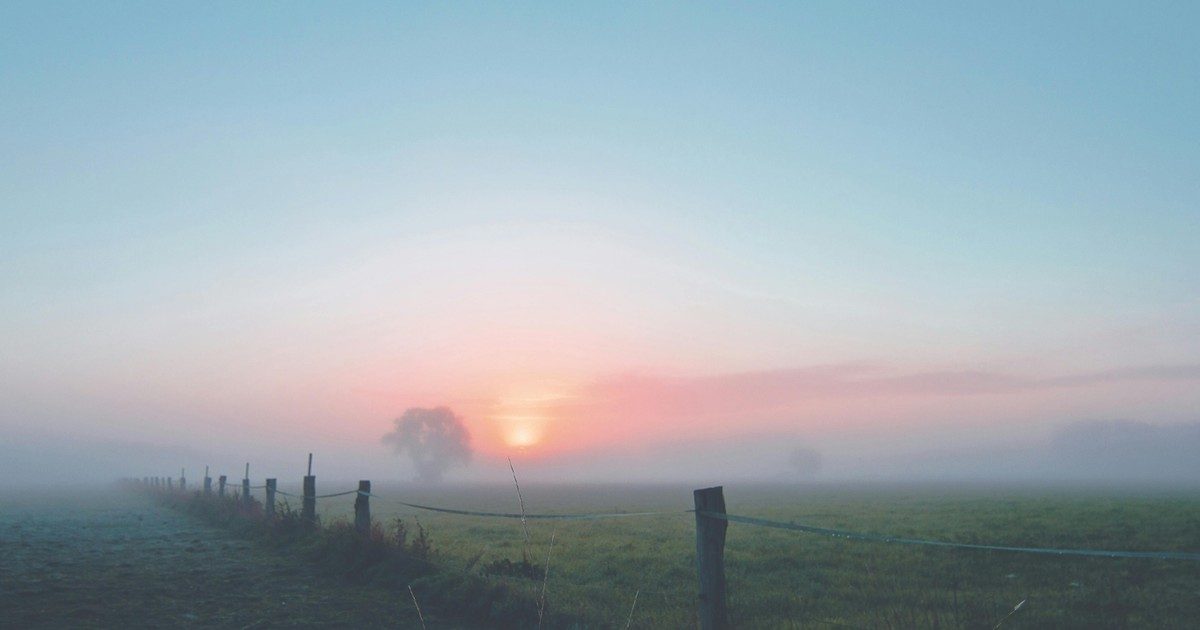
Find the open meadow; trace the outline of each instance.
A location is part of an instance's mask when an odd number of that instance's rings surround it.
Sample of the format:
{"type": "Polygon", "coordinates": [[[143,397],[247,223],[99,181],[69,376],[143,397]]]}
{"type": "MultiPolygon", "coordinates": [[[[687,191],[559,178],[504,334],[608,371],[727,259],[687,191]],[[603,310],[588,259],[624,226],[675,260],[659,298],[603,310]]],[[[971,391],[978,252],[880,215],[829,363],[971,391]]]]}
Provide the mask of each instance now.
{"type": "Polygon", "coordinates": [[[166,628],[838,629],[1200,628],[1200,0],[1152,2],[609,2],[263,1],[131,2],[0,0],[0,630],[166,628]]]}
{"type": "MultiPolygon", "coordinates": [[[[144,493],[108,490],[95,492],[6,494],[0,516],[0,627],[292,627],[301,626],[420,627],[411,596],[393,579],[363,579],[321,559],[314,546],[273,544],[243,528],[217,526],[144,493]]],[[[1200,568],[1195,561],[1055,556],[856,541],[731,522],[725,555],[731,620],[735,627],[992,628],[1000,623],[1007,628],[1187,628],[1200,614],[1200,568]]],[[[546,626],[680,628],[696,626],[695,528],[689,487],[596,485],[522,486],[529,514],[660,512],[656,514],[583,520],[528,520],[528,544],[521,520],[432,512],[397,505],[396,501],[475,511],[520,512],[513,487],[382,485],[373,489],[372,515],[390,537],[401,519],[412,541],[423,529],[433,550],[425,561],[446,576],[472,576],[474,592],[489,584],[514,594],[514,601],[545,601],[546,626]]],[[[725,487],[729,513],[854,531],[983,544],[1141,551],[1193,551],[1200,548],[1200,495],[1193,491],[1132,491],[928,486],[736,485],[725,487]]],[[[454,600],[454,595],[424,610],[426,627],[471,627],[478,624],[457,614],[479,603],[454,600]]],[[[352,515],[353,495],[318,500],[322,523],[334,531],[352,515]]],[[[431,599],[427,577],[420,596],[431,599]]]]}
{"type": "MultiPolygon", "coordinates": [[[[1200,616],[1200,564],[1194,561],[1041,555],[857,541],[730,523],[726,551],[730,614],[736,627],[992,628],[1002,620],[1010,628],[1193,627],[1200,616]],[[1004,619],[1023,600],[1020,610],[1004,619]]],[[[548,609],[578,613],[597,627],[692,627],[695,623],[695,525],[687,486],[523,486],[526,509],[531,513],[557,513],[665,511],[669,514],[588,520],[529,520],[529,544],[519,520],[436,513],[399,506],[388,499],[468,510],[519,512],[513,487],[422,489],[413,485],[374,488],[373,517],[388,524],[398,518],[428,530],[438,563],[518,580],[523,557],[540,569],[549,557],[549,576],[544,585],[548,609]]],[[[854,531],[980,544],[1136,551],[1194,551],[1200,548],[1200,494],[1190,491],[1007,488],[972,486],[827,486],[737,485],[724,488],[729,513],[854,531]]],[[[328,523],[349,516],[353,497],[322,500],[318,509],[328,523]]],[[[544,587],[535,570],[523,582],[535,594],[544,587]]]]}
{"type": "Polygon", "coordinates": [[[0,629],[65,628],[158,628],[411,627],[419,623],[409,601],[375,590],[354,587],[338,576],[325,575],[307,559],[274,550],[156,503],[151,497],[112,488],[96,487],[0,491],[0,629]]]}

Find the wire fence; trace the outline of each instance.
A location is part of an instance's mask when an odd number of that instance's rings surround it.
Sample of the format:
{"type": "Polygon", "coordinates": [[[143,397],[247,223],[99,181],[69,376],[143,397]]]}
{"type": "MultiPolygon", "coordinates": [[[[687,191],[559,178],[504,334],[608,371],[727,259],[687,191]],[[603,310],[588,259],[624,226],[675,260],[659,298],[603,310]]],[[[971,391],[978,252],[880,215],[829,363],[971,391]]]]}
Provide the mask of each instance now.
{"type": "MultiPolygon", "coordinates": [[[[267,493],[307,501],[351,496],[410,509],[454,516],[527,521],[601,521],[619,519],[691,516],[697,520],[697,565],[703,569],[701,524],[721,522],[719,554],[723,554],[725,526],[731,524],[807,534],[846,541],[1048,556],[1191,562],[1200,561],[1200,552],[1169,550],[1137,550],[1005,545],[1000,543],[974,543],[867,532],[819,526],[793,521],[789,522],[726,512],[721,498],[721,509],[691,509],[554,513],[525,511],[522,500],[522,512],[480,510],[412,502],[376,492],[357,488],[317,495],[306,482],[304,493],[299,494],[275,488],[273,479],[268,484],[248,486],[256,490],[267,489],[267,493]]],[[[685,590],[637,588],[631,605],[637,606],[637,597],[659,598],[684,605],[685,590]]],[[[832,626],[856,627],[839,620],[813,617],[809,621],[832,626]]],[[[596,590],[598,585],[567,582],[568,587],[583,590],[596,590]]],[[[232,490],[235,496],[246,486],[239,484],[222,484],[223,489],[232,490]]],[[[724,599],[723,559],[720,597],[724,599]]],[[[701,578],[701,600],[705,599],[704,582],[701,578]]],[[[477,559],[459,570],[468,570],[477,559]]],[[[182,483],[170,489],[184,489],[182,483]]]]}
{"type": "MultiPolygon", "coordinates": [[[[670,515],[698,514],[704,517],[759,527],[813,534],[848,540],[896,544],[1064,556],[1083,556],[1116,558],[1200,561],[1200,553],[1172,551],[1139,551],[1016,546],[993,544],[964,543],[940,540],[922,539],[821,527],[792,522],[783,522],[756,517],[701,510],[680,510],[559,514],[547,513],[509,513],[471,510],[416,504],[382,496],[377,493],[354,490],[321,495],[309,498],[323,499],[358,494],[415,509],[448,514],[489,518],[541,520],[593,520],[670,515]]],[[[278,494],[298,498],[305,498],[301,495],[277,490],[278,494]]]]}

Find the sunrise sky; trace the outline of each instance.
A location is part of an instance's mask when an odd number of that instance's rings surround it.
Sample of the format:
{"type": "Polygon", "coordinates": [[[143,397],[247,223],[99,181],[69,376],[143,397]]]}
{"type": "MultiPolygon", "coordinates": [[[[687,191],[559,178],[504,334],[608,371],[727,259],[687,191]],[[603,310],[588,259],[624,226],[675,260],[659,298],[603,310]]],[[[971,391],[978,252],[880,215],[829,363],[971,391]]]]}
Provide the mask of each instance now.
{"type": "Polygon", "coordinates": [[[130,458],[165,448],[196,464],[280,458],[298,465],[315,449],[341,474],[407,474],[379,440],[405,408],[447,405],[466,420],[478,457],[464,478],[489,475],[509,455],[536,475],[614,478],[640,466],[647,477],[689,477],[680,448],[723,454],[721,474],[770,477],[786,470],[789,449],[819,450],[829,474],[842,474],[878,453],[1035,443],[1074,421],[1125,420],[1164,425],[1200,421],[1200,45],[1197,4],[1013,3],[794,3],[780,5],[669,3],[427,3],[5,3],[0,12],[0,441],[24,445],[24,460],[102,443],[130,444],[130,458]]]}

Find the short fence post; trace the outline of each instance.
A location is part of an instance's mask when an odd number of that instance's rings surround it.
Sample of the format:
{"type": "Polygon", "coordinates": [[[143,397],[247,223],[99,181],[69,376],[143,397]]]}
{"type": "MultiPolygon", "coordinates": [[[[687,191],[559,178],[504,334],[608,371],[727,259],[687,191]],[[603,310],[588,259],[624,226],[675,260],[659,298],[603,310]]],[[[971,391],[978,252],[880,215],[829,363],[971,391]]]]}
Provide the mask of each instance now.
{"type": "Polygon", "coordinates": [[[270,478],[265,480],[265,515],[267,519],[273,519],[275,515],[275,497],[277,480],[274,478],[270,478]]]}
{"type": "Polygon", "coordinates": [[[186,491],[186,480],[185,469],[181,469],[181,475],[179,481],[179,488],[181,492],[186,491]]]}
{"type": "Polygon", "coordinates": [[[220,475],[218,478],[218,497],[225,497],[225,492],[227,479],[227,475],[220,475]]]}
{"type": "Polygon", "coordinates": [[[360,480],[355,502],[355,526],[357,531],[362,535],[366,536],[370,534],[371,525],[370,506],[369,502],[370,496],[371,482],[368,480],[360,480]]]}
{"type": "Polygon", "coordinates": [[[721,630],[729,627],[726,599],[726,583],[723,556],[727,525],[726,519],[710,516],[706,513],[725,515],[726,511],[722,486],[694,490],[694,504],[695,508],[697,564],[699,583],[699,606],[698,611],[700,626],[703,630],[721,630]]]}
{"type": "Polygon", "coordinates": [[[206,465],[205,470],[203,481],[203,490],[205,495],[211,495],[212,478],[209,475],[209,467],[210,466],[206,465]]]}
{"type": "Polygon", "coordinates": [[[251,505],[249,470],[249,463],[246,463],[245,471],[245,475],[242,481],[242,501],[244,509],[249,509],[251,505]]]}
{"type": "Polygon", "coordinates": [[[172,492],[174,488],[173,483],[173,479],[167,476],[166,480],[167,484],[167,489],[172,492]]]}
{"type": "Polygon", "coordinates": [[[316,506],[315,481],[315,476],[312,475],[312,454],[310,453],[308,459],[308,474],[303,479],[302,519],[306,522],[314,525],[316,521],[315,504],[316,506]]]}

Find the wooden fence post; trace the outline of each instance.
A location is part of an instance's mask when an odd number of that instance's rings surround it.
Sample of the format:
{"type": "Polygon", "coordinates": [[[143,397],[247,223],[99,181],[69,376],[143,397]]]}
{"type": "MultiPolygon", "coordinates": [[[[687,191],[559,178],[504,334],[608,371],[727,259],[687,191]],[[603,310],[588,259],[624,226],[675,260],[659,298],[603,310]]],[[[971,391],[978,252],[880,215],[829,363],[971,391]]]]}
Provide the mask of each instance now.
{"type": "Polygon", "coordinates": [[[265,480],[265,515],[268,520],[273,519],[275,515],[275,502],[276,484],[277,480],[274,478],[270,478],[265,480]]]}
{"type": "Polygon", "coordinates": [[[315,505],[316,507],[315,478],[312,474],[312,453],[309,453],[308,460],[308,473],[303,479],[302,519],[309,524],[315,524],[316,520],[315,505]]]}
{"type": "Polygon", "coordinates": [[[174,488],[173,483],[173,479],[169,477],[166,478],[168,492],[169,491],[173,491],[174,488]]]}
{"type": "Polygon", "coordinates": [[[212,485],[212,480],[209,474],[209,467],[210,466],[206,465],[205,470],[203,481],[203,490],[205,495],[211,495],[212,485]]]}
{"type": "Polygon", "coordinates": [[[246,462],[244,477],[242,481],[242,500],[243,508],[248,510],[251,505],[249,470],[249,463],[246,462]]]}
{"type": "Polygon", "coordinates": [[[370,497],[371,483],[369,480],[360,480],[355,502],[355,525],[356,529],[361,535],[366,536],[370,534],[371,526],[370,506],[369,501],[370,497]]]}
{"type": "Polygon", "coordinates": [[[142,482],[143,480],[143,485],[148,487],[150,484],[150,479],[148,476],[144,476],[142,482]]]}
{"type": "Polygon", "coordinates": [[[704,513],[725,514],[726,510],[722,486],[694,490],[696,529],[697,566],[699,582],[698,613],[701,630],[722,630],[729,627],[726,599],[726,583],[723,557],[727,525],[727,521],[704,513]]]}
{"type": "Polygon", "coordinates": [[[227,479],[227,475],[220,475],[218,478],[218,497],[225,497],[225,492],[227,479]]]}
{"type": "Polygon", "coordinates": [[[181,475],[179,481],[179,487],[181,492],[186,491],[186,478],[185,469],[181,468],[181,475]]]}

